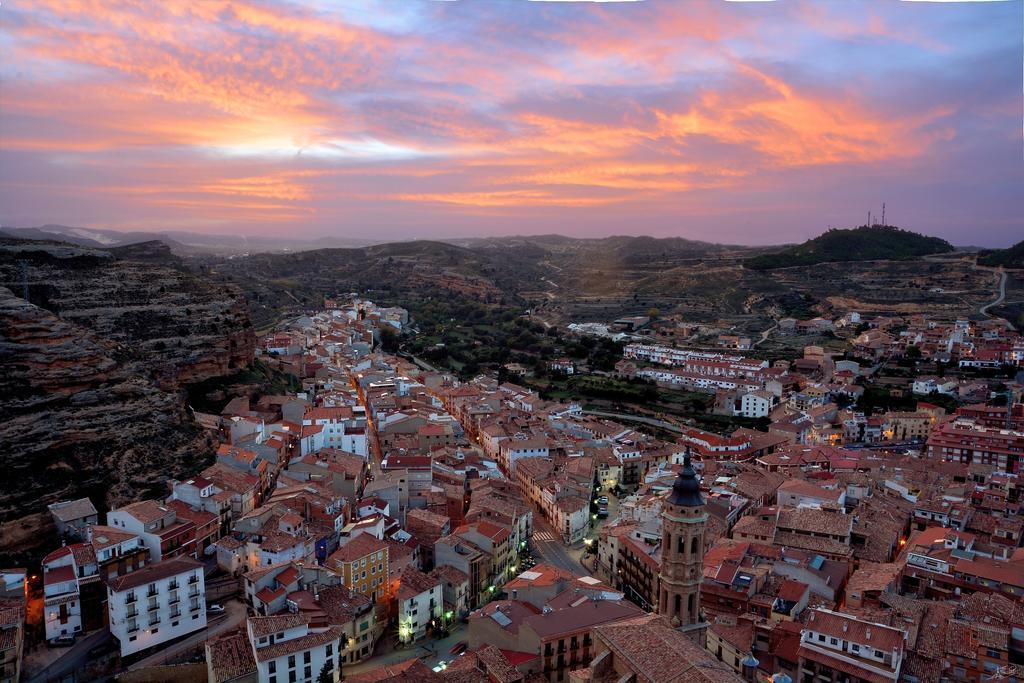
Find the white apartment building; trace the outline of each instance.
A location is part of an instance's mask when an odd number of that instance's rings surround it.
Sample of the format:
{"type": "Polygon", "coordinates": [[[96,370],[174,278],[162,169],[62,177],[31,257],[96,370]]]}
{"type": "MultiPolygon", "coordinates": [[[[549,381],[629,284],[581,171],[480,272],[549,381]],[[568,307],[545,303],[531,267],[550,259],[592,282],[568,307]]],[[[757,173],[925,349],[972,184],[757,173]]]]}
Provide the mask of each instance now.
{"type": "Polygon", "coordinates": [[[368,453],[368,444],[366,432],[367,421],[363,414],[355,414],[351,407],[332,407],[310,408],[303,417],[304,436],[308,428],[323,427],[319,435],[320,447],[334,448],[367,457],[368,453]]]}
{"type": "Polygon", "coordinates": [[[813,610],[805,628],[801,631],[798,680],[835,680],[850,679],[895,682],[899,680],[906,647],[906,633],[899,629],[867,621],[842,613],[820,608],[813,610]]]}
{"type": "Polygon", "coordinates": [[[310,683],[315,682],[325,665],[330,674],[330,681],[339,682],[340,673],[338,663],[344,655],[347,639],[341,627],[311,628],[309,615],[299,613],[259,617],[250,617],[247,621],[247,633],[255,657],[258,683],[310,683]]]}
{"type": "Polygon", "coordinates": [[[420,639],[426,635],[432,621],[440,623],[443,615],[444,603],[441,582],[437,577],[424,574],[413,567],[406,567],[400,578],[400,585],[397,592],[398,612],[398,629],[399,637],[404,643],[420,639]]]}
{"type": "Polygon", "coordinates": [[[741,416],[749,418],[762,418],[768,416],[774,404],[774,395],[766,391],[754,391],[743,395],[741,399],[741,407],[740,412],[741,416]]]}
{"type": "Polygon", "coordinates": [[[205,583],[202,564],[190,558],[179,557],[148,565],[134,572],[112,579],[108,584],[108,615],[111,634],[118,640],[122,657],[153,647],[206,627],[205,583]]]}
{"type": "Polygon", "coordinates": [[[64,636],[75,636],[83,631],[81,596],[79,582],[99,581],[97,561],[92,546],[83,543],[61,548],[47,555],[42,562],[44,589],[44,619],[46,639],[51,640],[64,636]]]}

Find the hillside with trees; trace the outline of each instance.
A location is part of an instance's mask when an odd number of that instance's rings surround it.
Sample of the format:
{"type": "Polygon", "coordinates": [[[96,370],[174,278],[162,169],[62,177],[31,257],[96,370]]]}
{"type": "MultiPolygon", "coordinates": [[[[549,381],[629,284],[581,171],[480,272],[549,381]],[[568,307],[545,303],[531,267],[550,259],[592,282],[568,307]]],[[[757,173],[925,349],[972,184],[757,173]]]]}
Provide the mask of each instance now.
{"type": "Polygon", "coordinates": [[[927,236],[889,226],[872,225],[849,229],[832,229],[800,245],[789,248],[779,252],[752,257],[744,261],[744,267],[755,270],[766,270],[831,262],[846,262],[884,260],[908,260],[927,255],[951,252],[954,246],[940,238],[927,236]]]}
{"type": "Polygon", "coordinates": [[[997,267],[1001,266],[1007,268],[1019,269],[1024,268],[1024,240],[1006,249],[980,252],[977,262],[980,266],[997,267]]]}

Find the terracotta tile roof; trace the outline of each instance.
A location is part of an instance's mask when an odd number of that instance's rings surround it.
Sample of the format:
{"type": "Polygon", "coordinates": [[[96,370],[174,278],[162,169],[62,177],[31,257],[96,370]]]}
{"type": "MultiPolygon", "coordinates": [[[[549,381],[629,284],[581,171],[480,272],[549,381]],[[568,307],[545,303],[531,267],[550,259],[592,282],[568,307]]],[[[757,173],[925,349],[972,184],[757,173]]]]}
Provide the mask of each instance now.
{"type": "Polygon", "coordinates": [[[718,661],[703,649],[680,632],[672,628],[664,618],[656,615],[647,615],[615,624],[594,626],[595,637],[605,642],[613,654],[614,658],[636,674],[637,683],[739,683],[743,679],[724,663],[718,661]]]}
{"type": "Polygon", "coordinates": [[[601,624],[611,624],[626,619],[632,619],[643,614],[642,610],[626,600],[617,601],[611,600],[594,600],[582,596],[579,601],[575,601],[570,605],[561,609],[526,617],[523,623],[531,628],[543,639],[553,638],[560,635],[580,632],[601,624]]]}
{"type": "Polygon", "coordinates": [[[99,550],[106,548],[112,545],[124,542],[139,537],[135,534],[118,528],[102,525],[93,525],[89,527],[88,534],[94,549],[99,550]]]}
{"type": "Polygon", "coordinates": [[[793,602],[797,602],[802,599],[809,587],[808,585],[802,582],[790,579],[786,579],[781,585],[777,597],[783,600],[793,602]]]}
{"type": "Polygon", "coordinates": [[[803,531],[842,536],[848,536],[853,526],[853,516],[841,512],[810,508],[781,508],[778,513],[776,527],[785,530],[803,531]]]}
{"type": "Polygon", "coordinates": [[[810,630],[863,645],[869,645],[883,651],[904,650],[904,631],[886,625],[864,621],[849,615],[819,608],[811,611],[806,626],[810,630]]]}
{"type": "Polygon", "coordinates": [[[210,683],[224,683],[248,675],[254,675],[256,671],[256,664],[253,654],[252,648],[244,629],[208,640],[206,644],[207,654],[207,659],[211,673],[210,683]]]}
{"type": "Polygon", "coordinates": [[[380,550],[385,550],[389,547],[387,543],[367,533],[361,533],[347,543],[332,554],[329,559],[331,564],[335,564],[339,562],[350,562],[364,557],[380,550]]]}
{"type": "Polygon", "coordinates": [[[411,566],[407,566],[400,576],[400,586],[398,590],[397,596],[399,600],[409,600],[440,585],[439,580],[424,573],[411,566]]]}
{"type": "Polygon", "coordinates": [[[199,570],[197,575],[202,576],[203,564],[187,557],[178,557],[148,565],[126,575],[116,577],[108,583],[109,588],[117,593],[190,571],[199,570]]]}
{"type": "Polygon", "coordinates": [[[436,576],[439,580],[456,585],[469,582],[469,576],[460,570],[450,565],[446,565],[437,567],[429,573],[432,576],[436,576]]]}
{"type": "Polygon", "coordinates": [[[886,563],[862,562],[849,578],[846,590],[847,594],[856,593],[862,593],[866,591],[883,591],[895,582],[903,566],[897,563],[886,563]]]}
{"type": "Polygon", "coordinates": [[[144,524],[146,524],[160,520],[171,513],[171,510],[159,502],[152,500],[143,500],[118,508],[115,512],[123,512],[130,515],[144,524]]]}
{"type": "Polygon", "coordinates": [[[320,587],[319,592],[319,606],[325,613],[330,624],[336,626],[342,626],[349,623],[359,615],[364,614],[372,605],[371,598],[360,593],[350,591],[342,585],[320,587]]]}
{"type": "Polygon", "coordinates": [[[91,544],[83,543],[78,543],[69,546],[76,566],[81,567],[93,564],[97,564],[97,557],[94,549],[91,544]]]}
{"type": "Polygon", "coordinates": [[[48,506],[51,513],[55,518],[62,522],[66,523],[74,521],[99,514],[89,498],[82,498],[76,500],[57,503],[48,506]]]}
{"type": "Polygon", "coordinates": [[[835,539],[815,537],[804,534],[777,531],[774,538],[775,544],[786,548],[795,548],[812,552],[841,556],[848,556],[852,554],[852,550],[849,545],[835,539]]]}
{"type": "Polygon", "coordinates": [[[70,565],[63,565],[46,571],[44,577],[44,584],[49,585],[69,581],[74,581],[76,577],[74,568],[70,565]]]}
{"type": "Polygon", "coordinates": [[[709,627],[712,631],[736,649],[741,653],[750,653],[754,638],[754,626],[752,620],[731,618],[726,617],[725,623],[713,620],[709,627]]]}
{"type": "Polygon", "coordinates": [[[449,677],[436,673],[419,659],[414,657],[404,662],[386,665],[373,669],[353,674],[346,673],[345,677],[346,683],[380,683],[385,681],[397,683],[438,683],[442,681],[450,681],[449,677]]]}
{"type": "Polygon", "coordinates": [[[346,636],[342,627],[330,627],[323,631],[317,632],[311,632],[304,636],[284,641],[278,641],[274,645],[256,649],[256,659],[261,662],[277,658],[288,654],[295,653],[321,646],[332,641],[339,641],[346,636]]]}
{"type": "Polygon", "coordinates": [[[983,578],[988,580],[1015,587],[1024,587],[1024,567],[1020,562],[991,560],[987,558],[978,557],[974,560],[961,559],[956,562],[956,573],[983,578]]]}
{"type": "Polygon", "coordinates": [[[257,638],[280,632],[309,623],[310,619],[307,615],[299,613],[300,614],[283,614],[267,616],[248,617],[248,625],[253,635],[257,638]]]}
{"type": "Polygon", "coordinates": [[[825,654],[820,651],[801,646],[798,652],[799,656],[821,663],[832,669],[856,678],[867,683],[892,683],[892,679],[875,672],[862,668],[851,663],[825,654]]]}

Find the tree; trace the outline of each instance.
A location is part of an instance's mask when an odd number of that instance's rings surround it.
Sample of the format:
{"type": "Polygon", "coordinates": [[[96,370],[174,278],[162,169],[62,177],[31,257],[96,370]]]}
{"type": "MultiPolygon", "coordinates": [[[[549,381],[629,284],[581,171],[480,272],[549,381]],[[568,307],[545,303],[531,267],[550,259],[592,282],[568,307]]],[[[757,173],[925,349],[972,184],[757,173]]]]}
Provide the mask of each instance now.
{"type": "Polygon", "coordinates": [[[325,662],[320,671],[317,678],[317,683],[333,683],[334,681],[332,673],[334,673],[328,669],[327,663],[325,662]]]}
{"type": "Polygon", "coordinates": [[[922,353],[919,347],[915,345],[908,345],[905,354],[906,358],[916,360],[922,358],[922,353]]]}
{"type": "Polygon", "coordinates": [[[653,307],[647,310],[647,316],[652,320],[657,320],[660,316],[660,311],[657,307],[653,307]]]}
{"type": "Polygon", "coordinates": [[[400,344],[398,333],[388,325],[383,325],[380,330],[381,345],[384,351],[391,353],[397,352],[400,344]]]}

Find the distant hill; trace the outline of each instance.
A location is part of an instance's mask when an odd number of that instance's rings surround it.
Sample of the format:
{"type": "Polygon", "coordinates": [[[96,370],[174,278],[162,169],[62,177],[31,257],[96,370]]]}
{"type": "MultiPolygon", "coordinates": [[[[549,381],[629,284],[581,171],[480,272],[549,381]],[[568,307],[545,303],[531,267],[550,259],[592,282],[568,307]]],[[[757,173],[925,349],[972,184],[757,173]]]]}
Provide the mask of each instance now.
{"type": "Polygon", "coordinates": [[[977,261],[978,265],[993,267],[1002,267],[1018,269],[1024,268],[1024,240],[1006,249],[986,251],[980,253],[977,261]]]}
{"type": "Polygon", "coordinates": [[[342,237],[327,237],[308,239],[285,237],[212,234],[173,230],[152,231],[121,231],[108,229],[75,227],[49,224],[37,227],[23,228],[0,226],[0,234],[20,239],[60,241],[85,247],[106,248],[159,240],[165,243],[174,254],[181,256],[212,255],[237,255],[267,252],[275,253],[327,248],[354,248],[378,244],[378,240],[342,237]]]}
{"type": "Polygon", "coordinates": [[[874,225],[848,229],[838,229],[830,230],[802,244],[774,253],[760,255],[744,260],[744,266],[754,270],[766,270],[831,262],[844,262],[882,260],[907,260],[927,255],[951,252],[955,247],[941,238],[927,236],[893,227],[874,225]]]}

